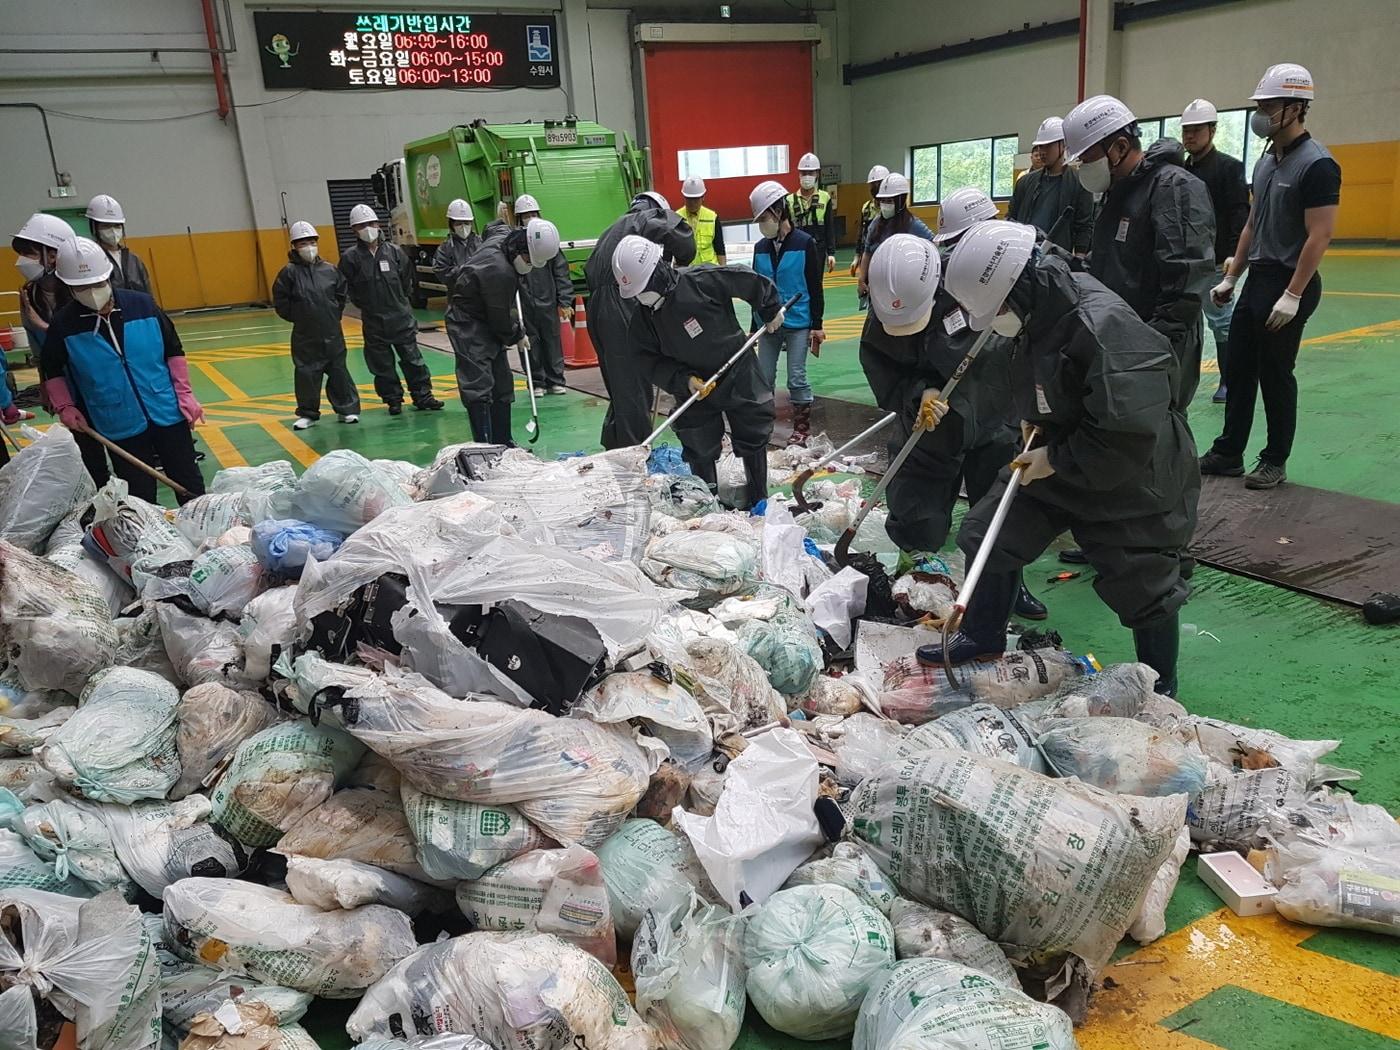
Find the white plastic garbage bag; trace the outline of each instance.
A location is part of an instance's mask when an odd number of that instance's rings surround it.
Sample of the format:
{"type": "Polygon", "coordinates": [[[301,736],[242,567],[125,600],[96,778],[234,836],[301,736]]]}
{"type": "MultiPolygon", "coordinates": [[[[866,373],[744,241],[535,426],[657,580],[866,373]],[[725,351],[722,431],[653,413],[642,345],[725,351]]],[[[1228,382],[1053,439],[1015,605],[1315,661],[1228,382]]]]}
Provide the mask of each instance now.
{"type": "Polygon", "coordinates": [[[868,705],[873,706],[874,701],[862,678],[856,674],[837,677],[818,675],[812,682],[807,691],[792,699],[792,707],[814,716],[828,715],[839,717],[847,717],[859,712],[868,705]]]}
{"type": "Polygon", "coordinates": [[[175,511],[175,527],[185,539],[197,547],[209,541],[214,541],[234,527],[249,527],[254,523],[248,511],[243,493],[209,493],[193,498],[175,511]]]}
{"type": "Polygon", "coordinates": [[[853,568],[846,567],[816,587],[806,598],[805,605],[816,627],[827,633],[838,648],[845,649],[850,645],[852,638],[852,621],[865,613],[869,577],[853,568]]]}
{"type": "Polygon", "coordinates": [[[464,1034],[444,1034],[432,1037],[424,1037],[408,1040],[395,1037],[383,1038],[371,1038],[356,1044],[357,1050],[496,1050],[475,1036],[464,1034]]]}
{"type": "Polygon", "coordinates": [[[1310,792],[1301,806],[1271,811],[1264,833],[1272,846],[1285,846],[1301,840],[1318,845],[1341,845],[1354,849],[1369,851],[1400,847],[1400,824],[1384,806],[1358,803],[1347,791],[1323,787],[1310,792]]]}
{"type": "Polygon", "coordinates": [[[1275,900],[1279,914],[1292,921],[1314,925],[1359,929],[1400,937],[1400,845],[1328,845],[1300,840],[1274,848],[1266,867],[1266,875],[1279,888],[1275,900]]]}
{"type": "Polygon", "coordinates": [[[1015,971],[1004,952],[974,925],[958,915],[935,909],[899,896],[891,903],[890,914],[898,959],[935,958],[953,962],[974,969],[1007,987],[1016,989],[1020,987],[1015,971]]]}
{"type": "Polygon", "coordinates": [[[155,1050],[161,1040],[159,974],[155,952],[138,911],[113,892],[85,901],[35,890],[0,889],[0,910],[7,918],[0,930],[0,988],[0,1037],[10,1046],[33,1047],[38,1025],[34,1002],[35,995],[75,1024],[77,1045],[85,1050],[155,1050]]]}
{"type": "Polygon", "coordinates": [[[212,789],[213,819],[248,848],[272,847],[299,818],[325,801],[363,755],[363,746],[353,738],[332,727],[299,720],[274,724],[250,736],[238,746],[226,771],[212,789]]]}
{"type": "Polygon", "coordinates": [[[910,730],[901,724],[868,712],[859,712],[846,718],[832,732],[831,749],[837,756],[839,763],[836,769],[837,778],[844,786],[853,787],[866,777],[872,774],[892,759],[903,738],[910,730]]]}
{"type": "Polygon", "coordinates": [[[653,633],[648,643],[654,653],[688,675],[698,687],[697,695],[717,734],[755,729],[769,725],[785,716],[787,708],[782,697],[772,688],[765,670],[736,643],[717,637],[699,637],[686,641],[663,639],[661,630],[653,633]]]}
{"type": "Polygon", "coordinates": [[[59,878],[52,863],[39,858],[20,835],[6,827],[0,827],[0,895],[13,888],[33,889],[73,897],[91,897],[92,889],[72,875],[59,878]]]}
{"type": "Polygon", "coordinates": [[[283,650],[291,647],[296,637],[296,618],[294,606],[296,587],[284,586],[266,590],[251,600],[243,610],[240,628],[244,659],[244,675],[252,681],[261,681],[269,677],[273,666],[283,650]]]}
{"type": "Polygon", "coordinates": [[[109,614],[114,617],[135,598],[135,592],[130,584],[85,550],[79,543],[49,549],[45,559],[92,585],[104,598],[109,614]]]}
{"type": "Polygon", "coordinates": [[[283,518],[289,515],[297,487],[297,476],[290,462],[283,460],[274,460],[256,466],[225,468],[216,474],[208,487],[208,494],[240,493],[243,497],[245,514],[251,525],[270,518],[283,518]]]}
{"type": "Polygon", "coordinates": [[[388,509],[409,503],[409,498],[395,479],[357,453],[346,449],[336,449],[323,456],[308,468],[299,480],[294,499],[295,517],[328,530],[348,535],[369,522],[388,509]]]}
{"type": "Polygon", "coordinates": [[[268,582],[266,572],[250,546],[239,545],[214,548],[194,558],[190,574],[190,593],[197,607],[210,616],[224,615],[235,620],[240,619],[243,608],[266,588],[268,582]]]}
{"type": "Polygon", "coordinates": [[[682,835],[648,819],[630,819],[596,850],[617,934],[625,941],[632,939],[647,910],[666,914],[685,901],[706,882],[705,873],[689,841],[682,835]]]}
{"type": "Polygon", "coordinates": [[[90,500],[96,491],[72,434],[64,426],[52,426],[42,434],[31,428],[24,428],[23,433],[32,442],[0,468],[0,538],[30,552],[40,552],[58,523],[76,506],[90,500]]]}
{"type": "Polygon", "coordinates": [[[52,689],[77,694],[93,673],[112,664],[118,641],[105,598],[93,585],[54,564],[0,539],[0,667],[10,666],[25,689],[52,689]]]}
{"type": "Polygon", "coordinates": [[[837,885],[851,891],[864,902],[888,917],[896,894],[884,874],[862,846],[852,842],[840,842],[833,847],[830,855],[811,860],[795,869],[785,883],[784,888],[802,885],[837,885]]]}
{"type": "Polygon", "coordinates": [[[527,931],[551,933],[589,953],[609,967],[615,965],[617,944],[608,896],[598,858],[585,847],[575,846],[531,851],[486,871],[478,880],[458,883],[456,894],[458,906],[476,929],[496,932],[527,931]]]}
{"type": "Polygon", "coordinates": [[[425,911],[440,912],[451,908],[451,897],[446,892],[372,865],[345,859],[327,860],[293,855],[289,857],[285,882],[294,900],[324,910],[351,909],[371,904],[382,904],[414,917],[425,911]]]}
{"type": "Polygon", "coordinates": [[[755,738],[746,750],[728,766],[724,790],[712,816],[700,817],[676,808],[672,817],[676,827],[688,837],[716,890],[733,911],[742,909],[741,895],[762,904],[824,840],[813,810],[817,794],[818,767],[801,735],[790,729],[776,729],[755,738]]]}
{"type": "Polygon", "coordinates": [[[497,1050],[540,1050],[547,1047],[587,1047],[591,1050],[657,1050],[656,1037],[631,1008],[626,995],[606,967],[589,954],[550,935],[472,933],[424,947],[399,964],[366,993],[346,1024],[346,1032],[356,1041],[402,1033],[413,1036],[455,1033],[475,1035],[497,1050]]]}
{"type": "Polygon", "coordinates": [[[76,711],[66,695],[58,692],[38,691],[24,694],[18,704],[12,704],[7,700],[0,699],[0,756],[30,754],[44,742],[52,732],[76,711]]]}
{"type": "Polygon", "coordinates": [[[184,682],[173,666],[165,645],[156,603],[146,601],[134,615],[124,617],[115,621],[119,642],[113,662],[115,666],[129,667],[149,671],[178,686],[184,682]]]}
{"type": "Polygon", "coordinates": [[[153,673],[130,668],[112,668],[92,677],[83,693],[78,710],[50,735],[36,755],[61,783],[92,800],[130,804],[141,799],[162,799],[179,778],[180,770],[176,741],[176,709],[180,694],[171,684],[153,673]]]}
{"type": "Polygon", "coordinates": [[[1040,1050],[1079,1050],[1070,1018],[1059,1008],[1033,1000],[1018,988],[997,983],[974,969],[941,959],[925,958],[898,963],[873,986],[862,1007],[852,1042],[852,1050],[1040,1050]]]}
{"type": "Polygon", "coordinates": [[[975,704],[941,716],[933,721],[916,727],[901,740],[895,750],[893,758],[904,759],[931,749],[959,750],[1005,761],[1039,773],[1049,772],[1032,731],[1013,711],[1004,710],[989,704],[975,704]]]}
{"type": "Polygon", "coordinates": [[[1127,718],[1093,717],[1044,721],[1038,743],[1044,756],[1059,777],[1075,776],[1085,782],[1116,793],[1155,796],[1183,793],[1194,797],[1203,789],[1207,775],[1208,760],[1193,743],[1184,742],[1168,731],[1127,718]]]}
{"type": "Polygon", "coordinates": [[[180,699],[176,708],[177,723],[176,743],[181,769],[180,778],[168,793],[170,799],[180,799],[200,789],[210,775],[239,744],[252,735],[278,722],[282,716],[274,706],[257,693],[236,691],[216,682],[193,686],[180,699]]]}
{"type": "Polygon", "coordinates": [[[171,602],[159,602],[154,609],[163,643],[173,669],[183,683],[189,686],[207,683],[220,683],[235,687],[252,684],[242,675],[243,651],[238,625],[227,621],[217,621],[187,612],[171,602]]]}
{"type": "Polygon", "coordinates": [[[959,688],[953,688],[942,667],[924,667],[912,654],[887,663],[882,667],[879,700],[880,709],[886,716],[907,724],[922,724],[975,702],[981,702],[1008,709],[1052,693],[1066,681],[1077,678],[1089,668],[1088,663],[1063,650],[1040,649],[1027,652],[1011,652],[992,660],[967,664],[958,669],[959,688]]]}
{"type": "Polygon", "coordinates": [[[1186,715],[1186,709],[1175,700],[1155,692],[1158,673],[1145,664],[1131,662],[1111,665],[1096,672],[1069,679],[1046,698],[1026,704],[1022,716],[1041,719],[1099,717],[1106,716],[1135,719],[1149,724],[1161,726],[1186,715]]]}
{"type": "Polygon", "coordinates": [[[655,539],[648,544],[642,566],[651,579],[663,586],[686,591],[696,591],[704,604],[711,604],[721,598],[750,590],[758,580],[760,551],[757,542],[738,536],[702,530],[683,529],[655,539]]]}
{"type": "Polygon", "coordinates": [[[743,955],[744,919],[692,895],[670,907],[645,912],[633,943],[631,966],[635,982],[637,1012],[659,1032],[665,1046],[679,1050],[729,1050],[739,1038],[745,1012],[747,971],[743,955]]]}
{"type": "Polygon", "coordinates": [[[1181,869],[1188,856],[1191,844],[1189,829],[1183,827],[1179,833],[1170,855],[1166,858],[1153,876],[1151,884],[1128,931],[1129,935],[1140,944],[1148,944],[1162,937],[1166,930],[1166,909],[1178,883],[1181,869]]]}
{"type": "Polygon", "coordinates": [[[237,879],[187,878],[167,887],[163,895],[167,943],[182,957],[325,998],[353,998],[382,977],[390,968],[415,950],[415,943],[407,916],[395,909],[376,904],[344,911],[324,911],[298,903],[287,893],[237,879]]]}
{"type": "Polygon", "coordinates": [[[79,800],[59,799],[26,807],[9,791],[0,794],[0,823],[21,836],[37,857],[53,865],[55,875],[60,879],[70,877],[80,880],[93,895],[113,888],[126,897],[132,896],[131,881],[116,855],[108,828],[101,815],[98,804],[79,800]]]}
{"type": "Polygon", "coordinates": [[[1171,852],[1186,815],[1186,797],[1148,798],[1110,794],[1075,781],[1055,780],[1000,761],[956,751],[930,751],[888,766],[859,784],[849,804],[854,833],[906,897],[961,915],[1003,946],[1014,961],[1046,965],[1049,998],[1059,994],[1068,978],[1065,955],[1081,959],[1092,972],[1103,966],[1132,921],[1155,872],[1171,852]]]}
{"type": "Polygon", "coordinates": [[[713,749],[713,734],[709,723],[698,701],[665,667],[654,673],[648,671],[626,672],[609,675],[587,692],[571,709],[571,714],[602,724],[614,724],[636,720],[645,725],[651,733],[666,744],[673,760],[690,771],[710,762],[713,749]]]}
{"type": "Polygon", "coordinates": [[[811,885],[782,890],[774,894],[748,922],[744,942],[748,997],[765,1020],[777,1030],[804,1040],[833,1039],[850,1034],[866,994],[886,966],[894,962],[893,932],[887,917],[840,886],[811,885]]]}
{"type": "Polygon", "coordinates": [[[415,844],[417,859],[426,874],[436,879],[476,880],[488,869],[527,852],[549,846],[549,840],[513,805],[491,805],[444,798],[428,794],[406,782],[401,786],[403,810],[415,844]]]}
{"type": "Polygon", "coordinates": [[[415,859],[413,836],[400,801],[400,790],[398,785],[384,789],[367,786],[342,788],[290,825],[278,843],[277,852],[325,860],[344,859],[370,865],[422,882],[432,881],[415,859]]]}
{"type": "Polygon", "coordinates": [[[163,566],[175,566],[193,559],[196,548],[169,521],[160,507],[130,495],[125,481],[114,477],[96,493],[92,500],[94,515],[83,542],[86,548],[100,558],[105,559],[109,567],[123,577],[132,581],[137,591],[141,592],[148,577],[159,573],[163,566]]]}

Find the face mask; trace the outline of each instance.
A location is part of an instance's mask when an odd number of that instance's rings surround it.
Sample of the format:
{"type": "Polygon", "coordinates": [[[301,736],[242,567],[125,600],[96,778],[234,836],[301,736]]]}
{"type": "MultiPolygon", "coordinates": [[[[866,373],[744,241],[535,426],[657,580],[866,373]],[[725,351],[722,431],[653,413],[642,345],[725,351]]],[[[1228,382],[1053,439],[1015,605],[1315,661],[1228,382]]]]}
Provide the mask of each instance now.
{"type": "Polygon", "coordinates": [[[110,284],[104,284],[76,289],[73,293],[75,299],[83,305],[93,310],[100,311],[110,300],[112,296],[112,290],[110,284]]]}
{"type": "Polygon", "coordinates": [[[318,247],[314,245],[303,245],[296,248],[297,253],[305,262],[310,263],[316,260],[318,253],[318,247]]]}
{"type": "Polygon", "coordinates": [[[1012,338],[1020,333],[1022,326],[1022,319],[1011,310],[1007,311],[996,316],[991,325],[993,331],[1002,336],[1012,338]]]}
{"type": "Polygon", "coordinates": [[[454,235],[462,239],[467,239],[470,235],[472,228],[470,224],[462,223],[454,223],[452,226],[452,231],[454,235]]]}
{"type": "Polygon", "coordinates": [[[654,291],[645,290],[637,294],[636,298],[638,303],[655,311],[661,304],[663,297],[661,293],[654,291]]]}
{"type": "Polygon", "coordinates": [[[884,201],[880,203],[880,213],[883,218],[888,219],[892,218],[896,211],[896,206],[894,202],[888,201],[884,201]]]}
{"type": "Polygon", "coordinates": [[[47,271],[41,260],[20,256],[15,264],[26,280],[31,281],[36,280],[47,271]]]}
{"type": "Polygon", "coordinates": [[[99,229],[99,237],[105,244],[114,247],[118,246],[121,242],[124,230],[123,227],[119,226],[105,226],[99,229]]]}
{"type": "Polygon", "coordinates": [[[817,177],[814,175],[801,175],[799,180],[801,189],[810,190],[815,188],[817,183],[817,177]]]}
{"type": "Polygon", "coordinates": [[[759,220],[758,225],[761,235],[766,238],[775,238],[779,232],[780,224],[777,220],[765,217],[759,220]]]}
{"type": "Polygon", "coordinates": [[[513,264],[516,271],[519,275],[524,276],[530,273],[533,268],[529,259],[523,256],[518,256],[513,259],[513,264]]]}
{"type": "Polygon", "coordinates": [[[363,242],[367,244],[373,244],[379,237],[379,229],[375,226],[367,226],[357,231],[357,237],[363,242]]]}
{"type": "Polygon", "coordinates": [[[1258,137],[1269,138],[1281,131],[1284,125],[1282,118],[1285,111],[1281,110],[1277,115],[1271,115],[1261,110],[1256,109],[1250,116],[1249,120],[1251,132],[1258,137]]]}
{"type": "Polygon", "coordinates": [[[1111,184],[1111,172],[1108,159],[1106,155],[1097,160],[1084,162],[1079,169],[1079,177],[1082,187],[1092,194],[1100,194],[1107,191],[1111,184]]]}

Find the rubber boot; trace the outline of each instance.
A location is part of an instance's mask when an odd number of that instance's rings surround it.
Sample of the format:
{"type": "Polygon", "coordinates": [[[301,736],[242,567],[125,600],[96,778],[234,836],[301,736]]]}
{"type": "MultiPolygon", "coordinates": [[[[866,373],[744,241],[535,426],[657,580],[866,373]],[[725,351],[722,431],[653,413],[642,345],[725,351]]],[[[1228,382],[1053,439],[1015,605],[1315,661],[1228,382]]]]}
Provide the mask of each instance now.
{"type": "Polygon", "coordinates": [[[1158,681],[1155,688],[1156,693],[1172,697],[1176,696],[1178,684],[1177,672],[1179,645],[1179,614],[1173,613],[1156,621],[1148,627],[1134,629],[1133,634],[1137,659],[1158,673],[1158,681]]]}
{"type": "Polygon", "coordinates": [[[745,505],[742,509],[750,509],[768,497],[767,480],[767,456],[765,451],[745,455],[741,457],[745,472],[745,505]]]}
{"type": "Polygon", "coordinates": [[[517,447],[512,434],[511,402],[492,402],[489,407],[490,411],[492,435],[495,443],[504,445],[511,448],[517,447]]]}
{"type": "Polygon", "coordinates": [[[788,442],[788,446],[805,446],[810,436],[811,426],[812,403],[796,404],[792,405],[793,415],[793,427],[788,442]]]}
{"type": "Polygon", "coordinates": [[[699,464],[688,462],[694,475],[706,483],[712,494],[718,494],[717,464],[715,461],[699,464]]]}
{"type": "Polygon", "coordinates": [[[492,443],[492,431],[490,405],[484,402],[476,402],[465,405],[473,438],[476,443],[487,444],[492,443]]]}
{"type": "MultiPolygon", "coordinates": [[[[1002,573],[984,573],[959,630],[949,638],[947,663],[958,664],[982,657],[999,655],[1005,652],[1007,624],[1020,587],[1020,572],[1014,571],[1002,573]]],[[[943,666],[945,662],[942,642],[919,647],[916,654],[919,662],[927,666],[943,666]]]]}
{"type": "Polygon", "coordinates": [[[1030,592],[1022,579],[1019,588],[1013,611],[1016,616],[1023,619],[1035,621],[1045,621],[1048,617],[1048,608],[1030,592]]]}

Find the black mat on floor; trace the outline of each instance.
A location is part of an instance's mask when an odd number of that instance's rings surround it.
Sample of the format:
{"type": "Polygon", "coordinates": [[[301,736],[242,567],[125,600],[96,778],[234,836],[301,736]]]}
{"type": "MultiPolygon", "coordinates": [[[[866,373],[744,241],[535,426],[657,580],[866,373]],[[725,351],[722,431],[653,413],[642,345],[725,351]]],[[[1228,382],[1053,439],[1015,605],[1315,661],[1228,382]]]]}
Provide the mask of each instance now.
{"type": "Polygon", "coordinates": [[[1269,491],[1250,491],[1239,478],[1205,477],[1199,504],[1199,521],[1192,549],[1199,561],[1216,568],[1257,579],[1303,593],[1357,606],[1378,591],[1400,592],[1400,509],[1398,505],[1289,483],[1269,491]]]}

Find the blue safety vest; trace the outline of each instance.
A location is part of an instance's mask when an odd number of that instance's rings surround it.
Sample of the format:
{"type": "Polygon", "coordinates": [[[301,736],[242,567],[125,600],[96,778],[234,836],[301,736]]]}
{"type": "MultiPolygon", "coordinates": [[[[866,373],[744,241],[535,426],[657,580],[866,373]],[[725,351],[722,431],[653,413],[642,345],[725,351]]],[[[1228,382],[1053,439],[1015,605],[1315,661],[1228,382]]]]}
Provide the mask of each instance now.
{"type": "Polygon", "coordinates": [[[782,251],[777,260],[775,274],[774,263],[776,246],[772,239],[764,238],[756,245],[752,265],[756,272],[773,280],[778,289],[780,301],[785,302],[797,295],[799,300],[786,310],[783,325],[784,329],[805,329],[811,327],[811,302],[806,279],[807,245],[814,239],[802,229],[793,229],[783,243],[782,251]]]}
{"type": "MultiPolygon", "coordinates": [[[[122,314],[122,346],[119,351],[109,340],[105,323],[95,331],[89,328],[65,336],[68,377],[75,387],[87,419],[98,432],[112,440],[123,440],[145,431],[150,425],[171,426],[183,420],[166,361],[164,340],[152,298],[143,294],[117,290],[113,291],[122,314]]],[[[92,323],[92,314],[83,317],[84,325],[92,323]]]]}

